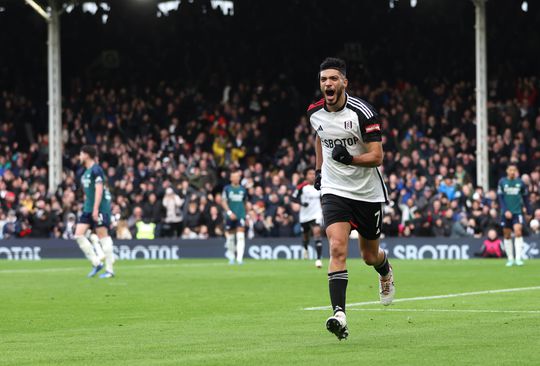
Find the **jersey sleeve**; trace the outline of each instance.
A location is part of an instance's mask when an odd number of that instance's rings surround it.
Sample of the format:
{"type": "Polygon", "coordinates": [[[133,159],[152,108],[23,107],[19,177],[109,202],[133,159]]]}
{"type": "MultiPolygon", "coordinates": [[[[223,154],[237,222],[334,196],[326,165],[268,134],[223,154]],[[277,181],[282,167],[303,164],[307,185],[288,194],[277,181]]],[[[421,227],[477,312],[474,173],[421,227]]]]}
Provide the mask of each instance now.
{"type": "Polygon", "coordinates": [[[309,120],[312,114],[313,114],[324,107],[324,99],[320,99],[320,100],[314,103],[310,104],[308,108],[307,109],[307,114],[309,120]]]}
{"type": "Polygon", "coordinates": [[[503,181],[504,180],[500,179],[497,186],[497,195],[501,195],[504,194],[503,187],[503,181]]]}
{"type": "Polygon", "coordinates": [[[303,189],[307,184],[307,182],[304,182],[298,185],[293,193],[291,198],[293,202],[300,203],[301,201],[301,197],[303,190],[303,189]]]}
{"type": "Polygon", "coordinates": [[[356,112],[358,118],[360,133],[365,143],[382,141],[382,128],[379,116],[373,107],[368,103],[357,98],[350,97],[347,106],[356,112]]]}
{"type": "Polygon", "coordinates": [[[91,172],[93,180],[94,180],[95,184],[96,184],[100,183],[103,184],[105,180],[103,169],[96,165],[94,165],[91,172]]]}
{"type": "Polygon", "coordinates": [[[374,116],[368,119],[364,118],[360,119],[359,123],[360,125],[361,134],[363,138],[364,142],[378,142],[382,141],[382,129],[381,124],[379,118],[376,113],[374,116]]]}

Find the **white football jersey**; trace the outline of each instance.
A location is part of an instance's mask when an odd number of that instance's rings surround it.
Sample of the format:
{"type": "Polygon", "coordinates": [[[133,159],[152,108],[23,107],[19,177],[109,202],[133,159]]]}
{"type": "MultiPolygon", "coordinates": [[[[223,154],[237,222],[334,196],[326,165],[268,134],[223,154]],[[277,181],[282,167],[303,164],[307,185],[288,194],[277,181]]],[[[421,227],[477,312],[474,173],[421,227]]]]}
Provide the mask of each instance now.
{"type": "Polygon", "coordinates": [[[377,167],[363,167],[352,165],[346,165],[336,161],[332,157],[332,149],[339,144],[344,145],[352,156],[367,152],[367,143],[382,140],[381,125],[377,114],[372,106],[359,98],[352,97],[346,94],[346,103],[340,111],[332,112],[327,110],[323,99],[308,108],[308,115],[311,125],[318,135],[321,141],[323,160],[322,169],[321,194],[332,194],[351,199],[372,202],[388,202],[388,194],[381,173],[377,167]]]}
{"type": "Polygon", "coordinates": [[[302,205],[300,209],[299,217],[300,223],[306,223],[315,220],[318,224],[322,224],[322,219],[321,196],[321,192],[315,189],[314,186],[305,182],[298,185],[296,190],[294,192],[292,196],[302,204],[309,204],[305,207],[302,205]]]}

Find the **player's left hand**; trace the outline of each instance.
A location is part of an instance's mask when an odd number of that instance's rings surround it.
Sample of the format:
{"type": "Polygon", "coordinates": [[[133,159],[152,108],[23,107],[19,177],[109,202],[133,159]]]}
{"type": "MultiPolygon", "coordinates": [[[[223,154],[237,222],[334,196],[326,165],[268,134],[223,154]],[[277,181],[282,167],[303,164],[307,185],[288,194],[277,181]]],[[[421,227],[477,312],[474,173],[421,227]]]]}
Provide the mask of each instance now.
{"type": "Polygon", "coordinates": [[[336,145],[333,150],[332,153],[332,157],[334,160],[343,164],[350,165],[352,162],[353,158],[351,154],[350,154],[345,146],[341,145],[336,145]]]}
{"type": "Polygon", "coordinates": [[[92,213],[92,217],[95,223],[96,221],[96,224],[99,220],[99,212],[96,210],[95,209],[92,213]]]}

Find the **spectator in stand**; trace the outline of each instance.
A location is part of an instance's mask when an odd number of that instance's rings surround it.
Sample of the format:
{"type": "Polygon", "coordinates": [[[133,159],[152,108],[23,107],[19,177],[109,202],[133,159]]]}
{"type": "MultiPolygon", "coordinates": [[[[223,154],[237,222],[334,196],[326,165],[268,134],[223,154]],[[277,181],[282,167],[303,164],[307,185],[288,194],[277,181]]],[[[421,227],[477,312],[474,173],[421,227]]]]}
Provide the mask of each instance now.
{"type": "Polygon", "coordinates": [[[207,228],[209,237],[220,237],[224,236],[224,227],[223,214],[216,205],[211,205],[208,212],[203,219],[204,223],[207,228]]]}
{"type": "MultiPolygon", "coordinates": [[[[180,88],[164,83],[143,89],[127,84],[107,89],[93,79],[86,87],[66,88],[63,115],[65,178],[55,194],[48,194],[47,165],[49,140],[34,116],[28,121],[29,99],[10,91],[0,92],[0,208],[5,216],[12,209],[18,217],[18,233],[59,237],[66,231],[68,213],[78,213],[77,203],[81,194],[75,174],[79,167],[76,156],[80,144],[91,143],[99,144],[102,163],[114,198],[112,225],[129,217],[136,207],[142,208],[142,216],[151,216],[151,221],[158,223],[158,211],[152,201],[164,203],[167,190],[171,188],[182,201],[169,200],[161,216],[165,236],[179,236],[182,231],[182,220],[195,193],[196,199],[222,190],[231,169],[247,172],[242,183],[248,191],[248,199],[252,204],[249,214],[253,236],[263,236],[282,231],[282,213],[287,212],[294,229],[299,215],[288,202],[299,173],[305,166],[314,165],[314,140],[304,114],[281,116],[283,106],[271,85],[249,80],[237,85],[214,85],[216,98],[195,86],[180,88]],[[40,200],[45,202],[46,217],[54,219],[51,230],[38,227],[45,222],[34,221],[36,205],[40,200]],[[21,143],[21,134],[14,131],[28,123],[35,127],[24,139],[30,143],[21,143]]],[[[463,212],[485,230],[499,224],[492,222],[500,210],[494,191],[475,188],[476,174],[474,127],[474,87],[470,82],[440,83],[433,85],[414,85],[407,82],[370,84],[360,80],[349,80],[350,92],[364,98],[378,109],[383,126],[386,157],[381,170],[388,187],[391,212],[385,213],[383,221],[387,235],[448,235],[458,212],[463,212]],[[413,229],[404,223],[415,222],[413,229]]],[[[490,181],[495,183],[509,161],[516,162],[528,188],[533,209],[540,209],[540,122],[537,78],[520,78],[513,83],[503,79],[490,95],[489,106],[490,124],[486,143],[490,151],[490,181]]],[[[198,206],[197,211],[207,220],[212,203],[218,205],[219,195],[212,196],[207,204],[198,206]]],[[[298,93],[290,85],[283,85],[282,89],[289,97],[298,93]]]]}
{"type": "Polygon", "coordinates": [[[444,180],[440,183],[439,188],[439,193],[445,194],[447,198],[451,201],[453,200],[456,194],[457,189],[456,184],[452,176],[448,175],[444,176],[444,180]]]}
{"type": "Polygon", "coordinates": [[[19,235],[22,229],[21,227],[21,223],[18,219],[15,211],[11,209],[8,213],[7,217],[3,226],[3,239],[11,239],[19,237],[19,235]]]}
{"type": "Polygon", "coordinates": [[[136,232],[136,225],[137,223],[142,221],[143,219],[143,211],[141,207],[140,206],[136,206],[133,210],[132,214],[128,219],[127,221],[128,227],[133,236],[135,236],[136,232]]]}
{"type": "Polygon", "coordinates": [[[165,191],[165,195],[163,199],[162,203],[166,210],[165,217],[163,221],[162,232],[163,237],[180,237],[182,232],[183,216],[182,212],[185,199],[180,198],[180,196],[174,192],[173,188],[169,187],[165,191]]]}
{"type": "Polygon", "coordinates": [[[126,240],[131,240],[133,237],[131,232],[129,229],[128,224],[126,220],[120,220],[118,223],[116,231],[116,237],[117,239],[126,240]]]}
{"type": "Polygon", "coordinates": [[[142,211],[143,209],[143,217],[147,219],[149,223],[150,222],[156,224],[155,231],[155,237],[160,237],[161,227],[161,222],[163,215],[163,205],[158,202],[156,193],[152,192],[148,196],[147,200],[143,204],[142,211]]]}
{"type": "Polygon", "coordinates": [[[188,209],[185,215],[184,223],[184,227],[182,235],[182,238],[191,238],[189,239],[197,238],[200,232],[202,221],[201,213],[198,208],[198,203],[195,201],[191,201],[188,206],[188,209]]]}
{"type": "Polygon", "coordinates": [[[463,212],[458,215],[458,220],[453,223],[451,230],[451,235],[449,235],[453,238],[460,238],[471,237],[474,235],[468,231],[468,224],[469,224],[466,216],[463,212]]]}

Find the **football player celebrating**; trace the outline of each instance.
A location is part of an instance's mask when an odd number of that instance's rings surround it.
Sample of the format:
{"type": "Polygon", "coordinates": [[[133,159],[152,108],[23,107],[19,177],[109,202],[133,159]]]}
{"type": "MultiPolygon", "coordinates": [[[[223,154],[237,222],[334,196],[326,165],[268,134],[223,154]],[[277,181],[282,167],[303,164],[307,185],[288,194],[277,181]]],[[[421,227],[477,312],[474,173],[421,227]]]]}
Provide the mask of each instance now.
{"type": "Polygon", "coordinates": [[[360,250],[366,264],[374,267],[379,275],[379,290],[380,300],[383,305],[389,305],[392,301],[395,293],[392,268],[389,263],[386,254],[379,246],[384,203],[388,201],[386,188],[378,167],[382,164],[383,154],[381,124],[377,114],[372,106],[360,99],[347,94],[346,64],[342,59],[328,58],[321,63],[319,75],[320,89],[324,98],[308,107],[309,120],[317,135],[316,142],[316,162],[317,174],[314,187],[321,190],[323,218],[330,247],[330,258],[328,274],[330,298],[334,314],[326,322],[327,329],[336,335],[338,339],[345,339],[349,335],[345,313],[346,293],[348,274],[346,263],[350,231],[354,229],[358,231],[360,250]]]}

